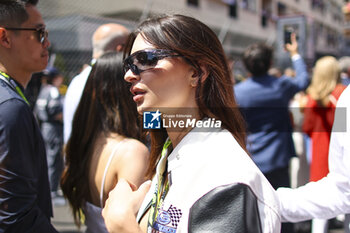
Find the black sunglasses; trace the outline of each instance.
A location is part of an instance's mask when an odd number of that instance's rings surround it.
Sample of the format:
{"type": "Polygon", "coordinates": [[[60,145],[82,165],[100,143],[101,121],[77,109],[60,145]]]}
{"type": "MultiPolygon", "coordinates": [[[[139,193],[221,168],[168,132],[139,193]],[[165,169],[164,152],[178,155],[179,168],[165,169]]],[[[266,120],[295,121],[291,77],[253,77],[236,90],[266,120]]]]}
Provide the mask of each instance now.
{"type": "Polygon", "coordinates": [[[32,31],[36,31],[37,35],[37,37],[38,41],[42,44],[44,44],[45,41],[48,37],[48,31],[44,28],[19,28],[5,27],[6,30],[21,30],[32,31]]]}
{"type": "Polygon", "coordinates": [[[174,57],[183,56],[173,51],[164,49],[146,49],[148,50],[144,50],[138,51],[132,54],[124,60],[124,68],[125,74],[129,69],[131,70],[133,74],[138,75],[144,71],[154,68],[157,65],[158,61],[163,59],[167,57],[174,57]]]}

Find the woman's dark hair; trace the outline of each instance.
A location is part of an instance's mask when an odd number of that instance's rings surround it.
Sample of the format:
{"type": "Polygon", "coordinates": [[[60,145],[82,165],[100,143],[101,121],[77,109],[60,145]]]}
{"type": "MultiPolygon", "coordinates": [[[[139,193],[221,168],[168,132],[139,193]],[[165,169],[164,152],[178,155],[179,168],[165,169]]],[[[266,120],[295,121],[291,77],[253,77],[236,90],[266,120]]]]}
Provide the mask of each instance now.
{"type": "MultiPolygon", "coordinates": [[[[233,93],[233,84],[230,77],[230,71],[227,65],[227,60],[220,42],[214,32],[208,26],[193,18],[181,15],[171,15],[152,18],[145,21],[129,36],[125,49],[125,56],[129,54],[135,39],[138,34],[155,47],[161,49],[168,49],[176,52],[182,55],[188,63],[196,67],[199,73],[202,73],[199,67],[205,67],[209,73],[208,77],[202,80],[201,77],[196,90],[196,101],[199,108],[199,113],[201,118],[208,117],[217,119],[222,121],[222,126],[232,134],[244,150],[245,148],[245,132],[244,121],[236,104],[233,93]]],[[[147,174],[149,178],[153,175],[155,170],[157,161],[167,136],[165,129],[151,132],[151,156],[149,169],[147,174]]]]}
{"type": "Polygon", "coordinates": [[[143,135],[140,127],[135,103],[129,90],[128,85],[124,80],[124,73],[122,65],[122,53],[108,52],[99,58],[93,67],[87,81],[79,104],[73,119],[72,130],[71,136],[65,148],[66,160],[66,167],[63,173],[61,181],[61,187],[71,206],[76,224],[80,226],[82,208],[89,197],[90,191],[88,177],[90,162],[97,137],[103,132],[107,137],[109,133],[116,133],[123,136],[137,139],[143,141],[143,135]]]}
{"type": "Polygon", "coordinates": [[[25,4],[30,4],[36,6],[37,5],[39,0],[22,0],[20,1],[27,3],[25,4]]]}
{"type": "Polygon", "coordinates": [[[243,61],[246,68],[253,76],[257,77],[259,76],[266,75],[271,65],[272,60],[273,56],[273,52],[272,48],[266,45],[261,43],[256,43],[258,44],[253,44],[248,47],[244,52],[243,57],[243,61]]]}

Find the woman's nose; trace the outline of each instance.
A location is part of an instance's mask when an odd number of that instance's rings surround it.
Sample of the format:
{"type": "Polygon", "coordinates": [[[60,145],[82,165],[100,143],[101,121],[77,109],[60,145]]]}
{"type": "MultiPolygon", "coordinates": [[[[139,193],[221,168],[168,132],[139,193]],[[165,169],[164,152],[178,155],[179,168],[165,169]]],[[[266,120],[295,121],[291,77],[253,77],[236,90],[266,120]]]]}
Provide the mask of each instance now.
{"type": "Polygon", "coordinates": [[[124,80],[131,83],[139,80],[140,79],[140,75],[135,75],[131,70],[130,68],[129,71],[128,69],[124,76],[124,80]]]}

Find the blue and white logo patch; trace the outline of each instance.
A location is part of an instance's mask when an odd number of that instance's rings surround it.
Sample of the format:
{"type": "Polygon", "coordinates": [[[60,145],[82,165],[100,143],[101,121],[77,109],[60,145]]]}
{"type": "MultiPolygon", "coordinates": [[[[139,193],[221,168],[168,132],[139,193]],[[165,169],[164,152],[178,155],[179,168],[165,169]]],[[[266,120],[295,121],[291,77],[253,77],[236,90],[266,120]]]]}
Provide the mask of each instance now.
{"type": "Polygon", "coordinates": [[[153,224],[153,226],[148,228],[148,232],[155,233],[176,233],[178,225],[182,216],[182,211],[171,204],[167,211],[163,210],[163,206],[159,211],[159,213],[156,220],[153,224]]]}
{"type": "Polygon", "coordinates": [[[171,217],[169,213],[165,211],[159,211],[159,216],[158,214],[157,220],[160,224],[164,225],[168,225],[171,221],[171,217]]]}
{"type": "Polygon", "coordinates": [[[146,129],[160,129],[161,127],[161,117],[160,119],[161,114],[158,109],[155,113],[155,111],[145,111],[143,114],[143,128],[146,129]]]}

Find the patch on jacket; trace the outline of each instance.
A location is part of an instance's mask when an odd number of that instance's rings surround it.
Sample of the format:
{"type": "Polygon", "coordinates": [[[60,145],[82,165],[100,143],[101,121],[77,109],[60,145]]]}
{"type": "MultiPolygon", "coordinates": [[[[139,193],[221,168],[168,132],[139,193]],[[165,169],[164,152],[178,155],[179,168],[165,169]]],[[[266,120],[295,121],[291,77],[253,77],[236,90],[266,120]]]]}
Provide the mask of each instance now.
{"type": "Polygon", "coordinates": [[[177,229],[178,224],[181,218],[182,214],[181,210],[172,205],[167,209],[169,210],[164,210],[163,207],[159,210],[159,213],[156,220],[153,225],[153,227],[151,231],[153,233],[160,232],[171,233],[175,233],[177,229]]]}

